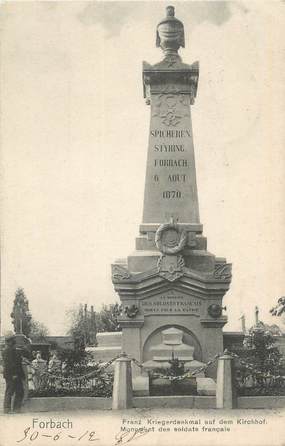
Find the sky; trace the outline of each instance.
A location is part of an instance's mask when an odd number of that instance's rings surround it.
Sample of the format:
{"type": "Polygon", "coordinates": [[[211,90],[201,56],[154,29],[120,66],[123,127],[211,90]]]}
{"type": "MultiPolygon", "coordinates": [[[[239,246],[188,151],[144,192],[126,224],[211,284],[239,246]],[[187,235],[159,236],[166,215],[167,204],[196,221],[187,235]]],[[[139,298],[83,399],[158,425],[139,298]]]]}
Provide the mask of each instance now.
{"type": "MultiPolygon", "coordinates": [[[[145,105],[142,88],[142,60],[155,64],[163,58],[160,49],[155,47],[155,26],[165,15],[166,2],[57,2],[8,2],[0,5],[1,59],[0,80],[1,132],[1,266],[2,334],[11,329],[10,316],[15,290],[22,286],[28,298],[32,315],[47,326],[52,334],[65,334],[68,328],[67,310],[81,303],[93,304],[98,311],[103,303],[114,303],[117,298],[111,282],[111,263],[117,258],[124,258],[133,251],[141,222],[150,109],[145,105]]],[[[240,315],[245,312],[247,327],[254,323],[254,306],[259,305],[261,319],[269,323],[281,323],[268,312],[280,296],[285,294],[285,210],[284,201],[285,179],[285,112],[285,74],[284,2],[186,2],[172,2],[185,29],[185,47],[180,53],[185,64],[200,61],[200,77],[197,97],[192,113],[200,213],[209,251],[233,264],[232,286],[224,299],[229,320],[224,330],[240,330],[240,315]]]]}

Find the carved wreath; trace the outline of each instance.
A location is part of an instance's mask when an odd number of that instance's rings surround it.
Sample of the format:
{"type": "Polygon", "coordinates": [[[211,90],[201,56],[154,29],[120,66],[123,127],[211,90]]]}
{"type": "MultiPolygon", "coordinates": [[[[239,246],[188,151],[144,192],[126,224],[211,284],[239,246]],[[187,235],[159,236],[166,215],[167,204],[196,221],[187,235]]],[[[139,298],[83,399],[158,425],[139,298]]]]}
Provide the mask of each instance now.
{"type": "Polygon", "coordinates": [[[131,307],[127,306],[125,307],[124,311],[127,316],[127,317],[132,318],[136,317],[136,314],[137,316],[139,310],[137,306],[134,304],[130,306],[131,307]]]}
{"type": "Polygon", "coordinates": [[[187,240],[187,232],[184,230],[179,228],[177,224],[171,223],[165,223],[160,226],[157,230],[155,236],[155,241],[156,245],[160,252],[164,253],[165,254],[175,254],[179,252],[185,247],[187,240]],[[163,244],[162,237],[164,232],[171,229],[176,231],[180,236],[180,238],[176,246],[170,247],[163,244]]]}

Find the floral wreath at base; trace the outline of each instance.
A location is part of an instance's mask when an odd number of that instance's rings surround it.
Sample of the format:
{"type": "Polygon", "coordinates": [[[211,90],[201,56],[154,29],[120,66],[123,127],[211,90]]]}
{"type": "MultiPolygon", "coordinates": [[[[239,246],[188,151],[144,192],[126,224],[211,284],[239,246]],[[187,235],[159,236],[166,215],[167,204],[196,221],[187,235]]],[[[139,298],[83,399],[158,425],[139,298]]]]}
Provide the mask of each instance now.
{"type": "Polygon", "coordinates": [[[155,243],[160,252],[164,253],[165,254],[176,254],[182,250],[185,246],[187,241],[187,233],[184,229],[180,229],[178,225],[173,223],[166,223],[161,225],[160,225],[156,232],[155,237],[155,243]],[[177,245],[173,247],[169,247],[165,246],[162,242],[162,236],[165,231],[169,230],[170,229],[174,230],[181,236],[177,245]]]}

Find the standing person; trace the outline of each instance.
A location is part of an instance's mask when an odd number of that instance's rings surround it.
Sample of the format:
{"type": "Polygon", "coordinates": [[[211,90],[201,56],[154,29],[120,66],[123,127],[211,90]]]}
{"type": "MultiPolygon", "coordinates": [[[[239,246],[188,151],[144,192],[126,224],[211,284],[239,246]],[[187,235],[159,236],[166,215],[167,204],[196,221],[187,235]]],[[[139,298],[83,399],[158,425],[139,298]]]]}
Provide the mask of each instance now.
{"type": "Polygon", "coordinates": [[[54,351],[49,361],[48,366],[48,371],[51,375],[50,376],[50,382],[52,387],[56,387],[60,384],[61,380],[62,370],[62,364],[60,360],[57,355],[57,351],[54,351]]]}
{"type": "Polygon", "coordinates": [[[3,354],[3,375],[5,379],[6,383],[6,387],[4,401],[4,413],[20,412],[21,407],[24,394],[23,379],[25,377],[24,372],[22,365],[22,357],[20,353],[16,350],[16,340],[15,336],[10,336],[5,339],[6,345],[3,354]],[[13,409],[11,406],[12,398],[15,394],[13,409]]]}
{"type": "Polygon", "coordinates": [[[52,373],[54,373],[60,375],[61,373],[62,364],[60,359],[58,358],[57,353],[56,351],[53,351],[51,358],[48,365],[48,371],[52,373]]]}
{"type": "Polygon", "coordinates": [[[47,370],[47,361],[43,360],[41,356],[41,352],[39,350],[36,355],[36,357],[32,362],[32,366],[33,366],[32,370],[33,382],[35,390],[39,390],[40,387],[44,380],[45,374],[47,370]]]}

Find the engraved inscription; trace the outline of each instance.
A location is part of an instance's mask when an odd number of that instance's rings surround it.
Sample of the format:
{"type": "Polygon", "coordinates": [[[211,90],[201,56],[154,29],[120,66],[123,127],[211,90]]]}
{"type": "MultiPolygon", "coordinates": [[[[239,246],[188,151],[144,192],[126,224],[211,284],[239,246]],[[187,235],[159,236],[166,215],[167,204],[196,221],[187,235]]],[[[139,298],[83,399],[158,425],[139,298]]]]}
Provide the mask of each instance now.
{"type": "Polygon", "coordinates": [[[154,166],[157,167],[188,167],[188,160],[186,159],[155,159],[154,162],[154,166]]]}
{"type": "Polygon", "coordinates": [[[174,144],[156,144],[154,147],[154,151],[163,153],[166,152],[184,152],[184,147],[181,143],[180,145],[174,144]]]}
{"type": "Polygon", "coordinates": [[[168,199],[181,198],[181,193],[180,191],[176,191],[172,190],[174,191],[163,191],[162,194],[162,198],[168,199]]]}
{"type": "Polygon", "coordinates": [[[188,130],[166,130],[154,129],[150,131],[150,135],[156,138],[180,138],[191,137],[191,132],[188,130]]]}
{"type": "Polygon", "coordinates": [[[181,294],[175,294],[167,293],[167,294],[155,296],[151,298],[141,301],[141,307],[145,315],[160,314],[187,314],[191,315],[200,316],[202,301],[194,298],[190,296],[186,296],[181,294]]]}
{"type": "Polygon", "coordinates": [[[165,200],[172,200],[184,198],[183,189],[178,187],[189,180],[188,170],[190,167],[189,160],[185,157],[187,149],[184,142],[186,137],[187,138],[191,137],[191,131],[187,129],[168,130],[156,129],[150,129],[150,136],[153,141],[153,150],[156,156],[153,160],[153,165],[155,172],[152,178],[153,178],[154,183],[162,182],[164,186],[160,196],[165,200]]]}

